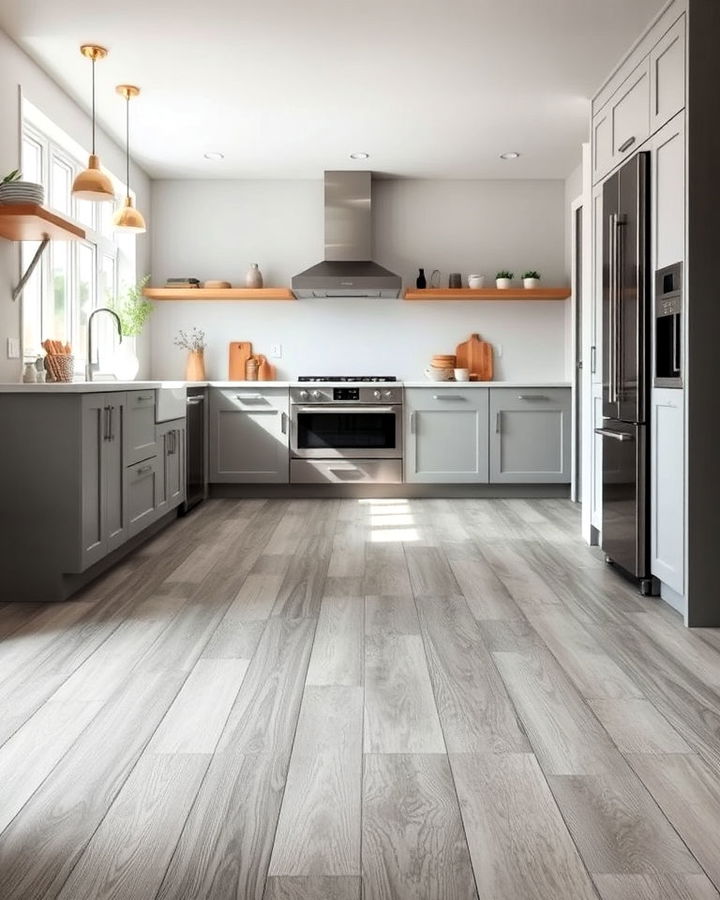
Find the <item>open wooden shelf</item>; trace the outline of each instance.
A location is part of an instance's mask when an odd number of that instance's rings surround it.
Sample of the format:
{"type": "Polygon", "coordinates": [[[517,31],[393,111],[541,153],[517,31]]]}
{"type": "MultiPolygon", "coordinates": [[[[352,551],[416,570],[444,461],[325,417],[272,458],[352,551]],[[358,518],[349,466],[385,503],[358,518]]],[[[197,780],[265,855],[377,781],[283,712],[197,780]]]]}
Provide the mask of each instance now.
{"type": "Polygon", "coordinates": [[[0,205],[0,237],[14,241],[42,241],[46,238],[53,240],[71,240],[86,239],[86,233],[83,228],[57,214],[50,211],[41,206],[33,204],[14,204],[12,205],[0,205]]]}
{"type": "Polygon", "coordinates": [[[459,300],[472,301],[492,300],[515,301],[531,301],[564,300],[571,296],[571,290],[568,286],[564,288],[547,288],[533,289],[513,288],[505,289],[489,288],[475,289],[465,288],[453,289],[449,288],[407,289],[402,299],[410,301],[455,301],[459,300]]]}
{"type": "Polygon", "coordinates": [[[255,289],[245,288],[146,288],[143,292],[144,296],[150,299],[171,301],[176,300],[190,301],[195,300],[203,300],[226,301],[241,300],[250,301],[254,300],[267,301],[291,301],[296,299],[291,289],[278,287],[279,288],[259,288],[255,289]]]}

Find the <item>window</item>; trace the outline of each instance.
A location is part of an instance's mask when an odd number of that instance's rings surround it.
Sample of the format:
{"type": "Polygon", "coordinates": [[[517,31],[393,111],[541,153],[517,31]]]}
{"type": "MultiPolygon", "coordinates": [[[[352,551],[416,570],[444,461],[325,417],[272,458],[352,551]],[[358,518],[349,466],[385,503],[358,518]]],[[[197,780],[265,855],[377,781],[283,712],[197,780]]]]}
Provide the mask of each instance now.
{"type": "MultiPolygon", "coordinates": [[[[42,341],[49,338],[71,343],[73,350],[76,376],[83,373],[87,355],[87,320],[93,309],[104,305],[117,294],[119,282],[135,283],[135,236],[115,233],[112,227],[113,204],[76,200],[71,193],[74,177],[87,165],[87,155],[40,112],[24,100],[21,166],[24,179],[41,183],[45,186],[46,206],[82,224],[88,234],[85,241],[51,242],[22,294],[23,345],[25,359],[33,359],[42,353],[42,341]]],[[[97,344],[102,353],[101,366],[105,372],[115,345],[116,335],[110,323],[98,323],[97,344]]],[[[23,268],[30,263],[38,245],[34,243],[23,243],[21,252],[23,268]]],[[[113,177],[117,195],[124,195],[124,185],[113,177]]]]}

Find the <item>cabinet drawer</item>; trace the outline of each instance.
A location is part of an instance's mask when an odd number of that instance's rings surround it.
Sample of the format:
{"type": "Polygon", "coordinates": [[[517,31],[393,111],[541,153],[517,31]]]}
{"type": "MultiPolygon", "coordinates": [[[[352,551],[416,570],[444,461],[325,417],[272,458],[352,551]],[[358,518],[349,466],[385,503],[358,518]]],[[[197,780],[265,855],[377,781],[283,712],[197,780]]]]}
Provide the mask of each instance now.
{"type": "Polygon", "coordinates": [[[240,388],[236,389],[216,388],[211,390],[211,407],[217,409],[246,411],[250,412],[274,409],[287,412],[289,401],[289,392],[287,388],[276,388],[272,389],[264,388],[256,390],[240,388]]]}
{"type": "Polygon", "coordinates": [[[141,531],[154,520],[157,506],[157,498],[163,494],[158,480],[162,477],[161,462],[157,456],[126,468],[127,504],[129,527],[129,535],[133,536],[141,531]]]}
{"type": "Polygon", "coordinates": [[[339,484],[402,484],[402,461],[398,459],[372,460],[338,460],[330,462],[321,460],[306,460],[292,459],[290,465],[290,478],[292,483],[339,484]]]}
{"type": "Polygon", "coordinates": [[[155,416],[155,392],[152,390],[128,392],[127,397],[125,432],[124,461],[127,466],[157,455],[157,444],[155,416]]]}

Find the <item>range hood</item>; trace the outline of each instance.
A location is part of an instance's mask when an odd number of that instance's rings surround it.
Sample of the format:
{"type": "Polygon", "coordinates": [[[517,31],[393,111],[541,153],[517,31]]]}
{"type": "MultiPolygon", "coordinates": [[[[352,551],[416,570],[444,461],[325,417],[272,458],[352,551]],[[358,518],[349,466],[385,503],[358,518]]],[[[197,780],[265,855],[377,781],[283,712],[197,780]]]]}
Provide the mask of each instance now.
{"type": "Polygon", "coordinates": [[[298,299],[323,298],[395,298],[399,296],[402,284],[400,277],[371,260],[372,247],[371,196],[371,173],[352,171],[326,171],[324,179],[325,207],[325,260],[293,277],[291,287],[298,299]]]}

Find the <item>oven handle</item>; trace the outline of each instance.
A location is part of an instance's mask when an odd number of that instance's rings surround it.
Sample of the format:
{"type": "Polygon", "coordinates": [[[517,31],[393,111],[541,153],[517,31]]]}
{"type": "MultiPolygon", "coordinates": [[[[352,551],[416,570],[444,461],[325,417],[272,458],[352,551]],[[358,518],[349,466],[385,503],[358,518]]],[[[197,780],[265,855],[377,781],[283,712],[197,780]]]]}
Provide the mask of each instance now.
{"type": "Polygon", "coordinates": [[[335,407],[317,405],[309,407],[295,407],[295,411],[301,413],[324,413],[328,414],[347,413],[388,413],[397,412],[402,408],[398,406],[373,406],[365,407],[343,406],[333,406],[335,407]]]}

